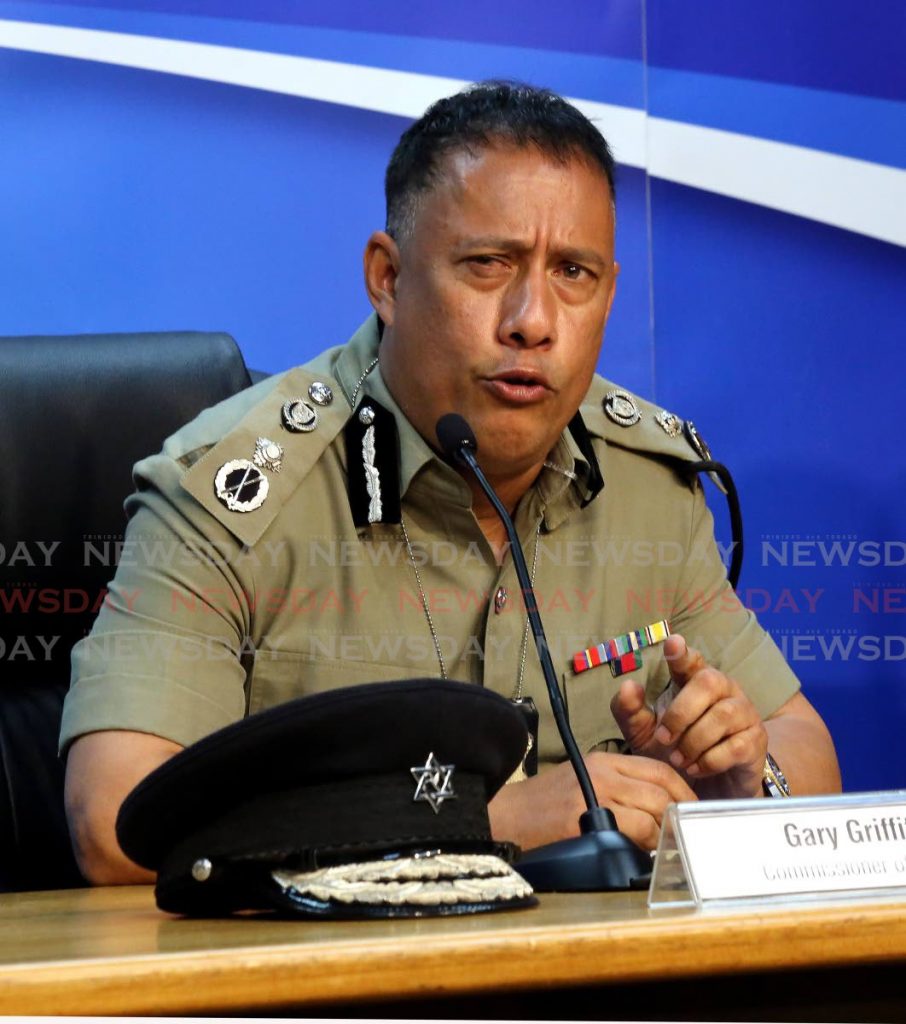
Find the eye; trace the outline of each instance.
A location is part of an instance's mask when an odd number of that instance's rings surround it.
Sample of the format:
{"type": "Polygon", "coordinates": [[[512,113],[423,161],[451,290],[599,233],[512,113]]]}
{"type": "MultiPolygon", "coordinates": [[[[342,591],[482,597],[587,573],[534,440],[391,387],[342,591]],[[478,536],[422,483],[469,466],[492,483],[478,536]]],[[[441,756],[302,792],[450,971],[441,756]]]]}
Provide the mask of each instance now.
{"type": "Polygon", "coordinates": [[[561,268],[561,273],[567,280],[574,281],[584,280],[593,276],[589,270],[577,263],[564,263],[561,268]]]}
{"type": "Polygon", "coordinates": [[[474,276],[481,278],[496,278],[507,273],[509,268],[508,262],[504,257],[494,254],[481,253],[467,256],[464,262],[474,276]]]}

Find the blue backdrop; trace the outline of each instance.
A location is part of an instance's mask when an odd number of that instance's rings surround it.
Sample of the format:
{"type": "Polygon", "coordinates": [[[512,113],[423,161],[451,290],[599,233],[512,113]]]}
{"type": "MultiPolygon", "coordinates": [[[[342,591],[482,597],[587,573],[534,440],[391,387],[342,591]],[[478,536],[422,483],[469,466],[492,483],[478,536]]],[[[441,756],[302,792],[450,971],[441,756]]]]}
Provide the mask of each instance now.
{"type": "Polygon", "coordinates": [[[906,783],[906,597],[906,471],[901,450],[906,340],[903,324],[906,247],[906,5],[882,0],[698,0],[612,0],[555,7],[535,0],[413,5],[397,0],[326,5],[281,0],[0,3],[0,196],[0,334],[193,328],[228,330],[257,369],[278,370],[348,336],[368,310],[360,282],[360,252],[369,231],[383,224],[381,173],[407,118],[464,79],[511,76],[547,85],[588,103],[620,157],[618,231],[622,275],[602,359],[603,372],[695,422],[736,476],[744,503],[748,556],[740,591],[784,649],[836,736],[848,789],[895,787],[906,783]],[[243,51],[263,60],[250,83],[235,84],[243,51]],[[374,89],[355,76],[365,68],[384,76],[374,89]],[[724,168],[717,184],[707,170],[724,168]]]}

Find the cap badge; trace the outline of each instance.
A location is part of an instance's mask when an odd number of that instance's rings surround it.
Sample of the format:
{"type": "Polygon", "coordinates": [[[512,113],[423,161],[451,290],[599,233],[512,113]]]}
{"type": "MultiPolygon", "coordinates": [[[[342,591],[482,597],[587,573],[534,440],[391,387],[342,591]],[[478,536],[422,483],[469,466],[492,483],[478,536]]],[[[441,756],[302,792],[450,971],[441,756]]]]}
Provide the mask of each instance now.
{"type": "Polygon", "coordinates": [[[618,677],[641,667],[641,649],[662,642],[671,634],[668,621],[663,620],[636,630],[632,630],[595,646],[576,653],[573,657],[573,669],[577,674],[603,664],[609,664],[613,677],[618,677]]]}
{"type": "Polygon", "coordinates": [[[247,513],[254,511],[262,506],[268,494],[269,484],[267,479],[258,467],[246,459],[235,459],[227,462],[218,469],[214,482],[216,496],[231,511],[247,513]]]}
{"type": "Polygon", "coordinates": [[[455,769],[455,765],[440,765],[432,751],[423,766],[410,768],[411,773],[417,784],[413,798],[413,802],[424,801],[429,803],[433,811],[437,814],[442,803],[448,799],[455,799],[456,795],[453,789],[451,780],[455,769]]]}
{"type": "Polygon", "coordinates": [[[683,421],[676,415],[666,410],[661,410],[653,416],[657,423],[670,438],[676,438],[682,433],[683,421]]]}
{"type": "Polygon", "coordinates": [[[281,445],[265,437],[257,437],[256,446],[253,461],[258,467],[267,469],[277,473],[281,471],[284,451],[281,445]]]}
{"type": "Polygon", "coordinates": [[[310,432],[316,428],[318,420],[317,413],[313,406],[298,396],[285,402],[282,408],[282,419],[284,427],[291,432],[310,432]]]}
{"type": "Polygon", "coordinates": [[[641,413],[634,397],[626,391],[620,390],[613,390],[608,392],[603,401],[604,411],[611,420],[621,426],[628,427],[638,423],[641,418],[641,413]]]}
{"type": "Polygon", "coordinates": [[[326,406],[332,403],[333,397],[332,389],[326,384],[320,381],[315,381],[308,387],[308,395],[318,406],[326,406]]]}

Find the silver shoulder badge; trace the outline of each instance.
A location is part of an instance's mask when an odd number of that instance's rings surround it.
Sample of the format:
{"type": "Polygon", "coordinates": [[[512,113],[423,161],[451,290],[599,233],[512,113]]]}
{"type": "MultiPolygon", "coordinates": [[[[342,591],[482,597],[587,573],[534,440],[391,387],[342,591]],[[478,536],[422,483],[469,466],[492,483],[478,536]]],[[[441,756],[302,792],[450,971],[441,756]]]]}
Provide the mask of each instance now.
{"type": "Polygon", "coordinates": [[[689,444],[702,460],[707,461],[711,461],[713,457],[710,448],[705,441],[691,420],[686,420],[683,425],[682,430],[689,444]]]}
{"type": "Polygon", "coordinates": [[[220,467],[215,477],[214,484],[216,496],[231,511],[246,513],[254,511],[263,505],[269,490],[268,480],[261,471],[252,461],[245,459],[235,459],[227,462],[220,467]]]}
{"type": "Polygon", "coordinates": [[[285,402],[282,407],[282,421],[285,428],[293,433],[310,432],[316,429],[318,422],[318,416],[315,408],[301,397],[296,397],[285,402]]]}
{"type": "Polygon", "coordinates": [[[257,467],[268,469],[276,473],[280,473],[284,451],[282,446],[268,438],[259,436],[257,439],[253,461],[257,467]]]}
{"type": "Polygon", "coordinates": [[[677,438],[682,434],[683,428],[683,422],[681,418],[663,408],[653,416],[656,422],[670,438],[677,438]]]}
{"type": "Polygon", "coordinates": [[[315,381],[309,386],[308,393],[310,398],[318,405],[323,406],[327,406],[331,404],[333,400],[333,392],[329,385],[321,381],[315,381]]]}
{"type": "Polygon", "coordinates": [[[629,427],[638,423],[641,418],[641,413],[633,396],[628,392],[615,388],[607,393],[603,401],[603,409],[607,416],[614,422],[623,427],[629,427]]]}

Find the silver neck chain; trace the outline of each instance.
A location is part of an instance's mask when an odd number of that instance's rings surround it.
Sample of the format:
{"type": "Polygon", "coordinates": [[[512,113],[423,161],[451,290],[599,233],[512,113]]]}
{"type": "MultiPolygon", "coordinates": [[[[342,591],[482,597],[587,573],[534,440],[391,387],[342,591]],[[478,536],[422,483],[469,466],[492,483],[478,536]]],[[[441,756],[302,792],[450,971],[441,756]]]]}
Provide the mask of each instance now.
{"type": "MultiPolygon", "coordinates": [[[[430,631],[438,663],[441,678],[445,681],[448,677],[438,634],[434,624],[426,594],[407,530],[405,519],[401,514],[400,522],[409,560],[414,573],[424,614],[430,631]]],[[[512,700],[522,699],[529,623],[527,615],[522,633],[519,672],[512,700]]],[[[534,583],[540,537],[541,523],[539,522],[536,532],[530,576],[530,583],[533,588],[534,583]]]]}
{"type": "Polygon", "coordinates": [[[414,572],[419,592],[421,603],[431,634],[438,662],[441,678],[447,680],[447,674],[439,639],[431,614],[425,590],[421,581],[421,577],[408,534],[404,518],[401,513],[400,522],[409,560],[414,572]]]}
{"type": "MultiPolygon", "coordinates": [[[[523,696],[523,687],[529,624],[529,620],[526,614],[522,637],[519,674],[513,700],[521,700],[523,696]]],[[[530,571],[530,585],[533,590],[540,537],[541,523],[540,521],[536,529],[531,570],[530,571]]]]}
{"type": "Polygon", "coordinates": [[[378,357],[375,357],[371,363],[366,368],[360,376],[357,381],[352,392],[350,404],[354,409],[359,391],[366,378],[377,365],[379,361],[378,357]]]}

